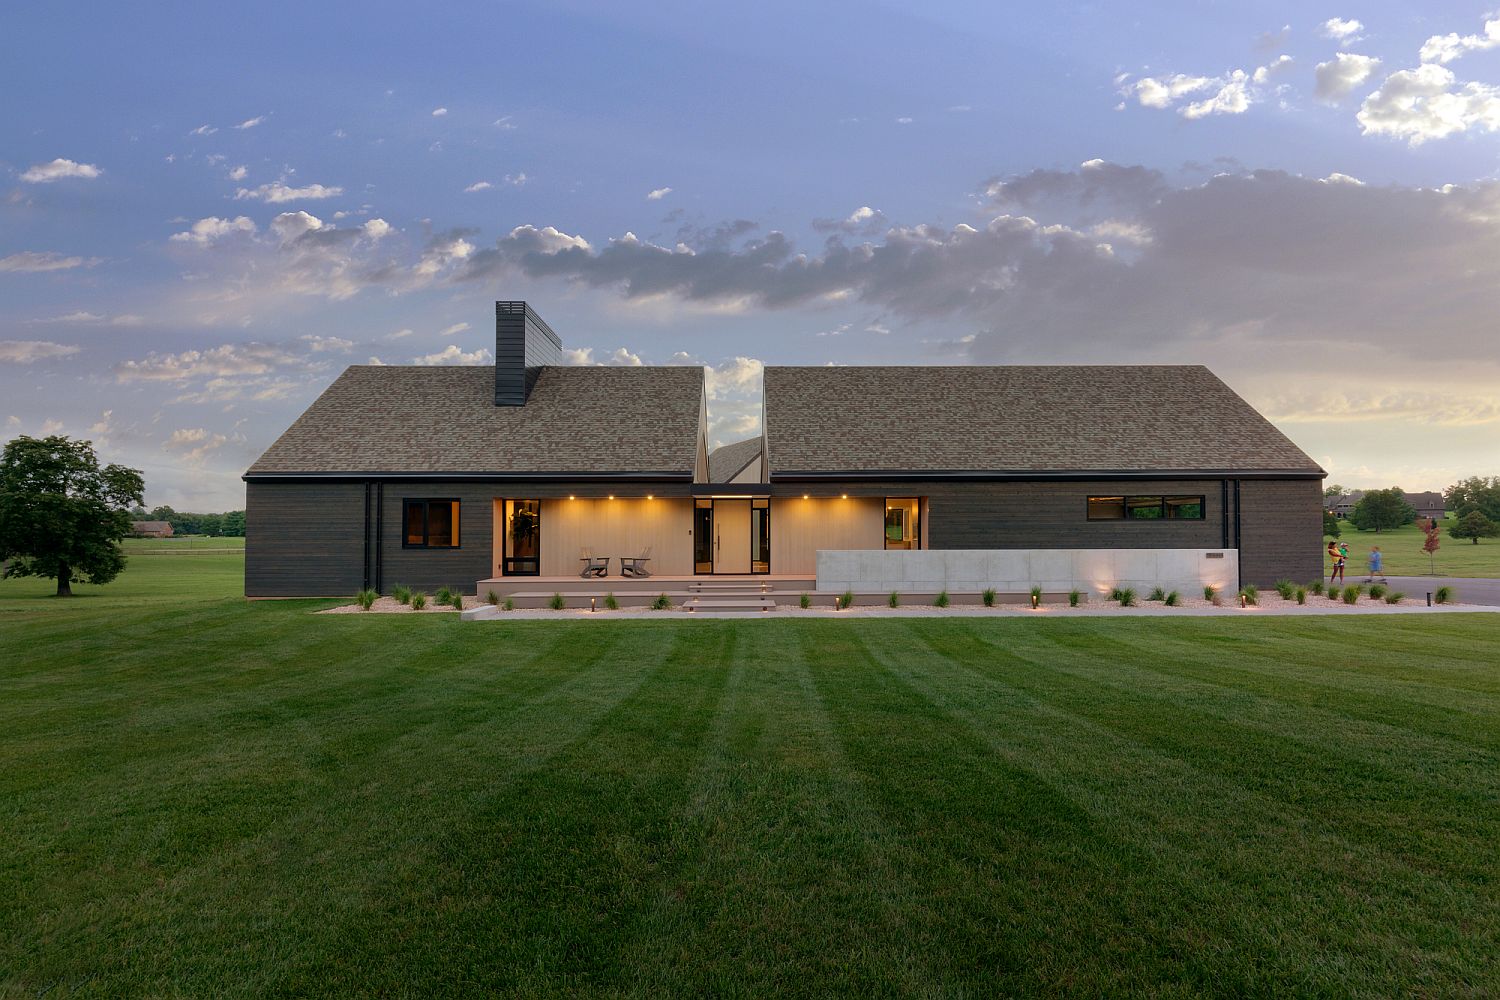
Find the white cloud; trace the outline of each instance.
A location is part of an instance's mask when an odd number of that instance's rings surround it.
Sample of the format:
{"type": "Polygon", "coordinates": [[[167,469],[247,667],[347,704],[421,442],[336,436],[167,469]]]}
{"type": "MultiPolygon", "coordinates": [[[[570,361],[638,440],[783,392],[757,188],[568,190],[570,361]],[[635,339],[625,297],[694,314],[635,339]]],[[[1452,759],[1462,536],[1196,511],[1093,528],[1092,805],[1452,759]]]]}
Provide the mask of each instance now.
{"type": "Polygon", "coordinates": [[[15,364],[30,364],[38,361],[57,359],[77,354],[82,350],[78,346],[61,344],[45,341],[10,341],[0,341],[0,362],[15,364]]]}
{"type": "Polygon", "coordinates": [[[491,189],[494,185],[488,181],[479,181],[470,185],[464,189],[464,193],[475,193],[491,189]]]}
{"type": "Polygon", "coordinates": [[[225,344],[215,348],[164,354],[150,353],[146,359],[124,361],[112,367],[118,382],[125,383],[147,381],[181,381],[193,378],[227,378],[268,374],[280,369],[307,368],[306,359],[282,346],[259,343],[239,344],[225,344]]]}
{"type": "Polygon", "coordinates": [[[248,169],[243,164],[235,167],[228,172],[228,178],[233,181],[242,181],[248,174],[248,169]]]}
{"type": "Polygon", "coordinates": [[[1456,33],[1430,37],[1422,46],[1419,54],[1422,62],[1446,64],[1471,51],[1480,51],[1500,46],[1500,17],[1493,17],[1483,24],[1483,34],[1461,36],[1456,33]]]}
{"type": "Polygon", "coordinates": [[[81,267],[92,267],[100,262],[100,258],[86,258],[79,256],[67,256],[51,251],[22,251],[0,259],[0,272],[15,272],[30,273],[66,270],[81,267]]]}
{"type": "Polygon", "coordinates": [[[1222,84],[1217,92],[1204,100],[1193,102],[1180,109],[1180,113],[1186,118],[1195,119],[1216,114],[1239,114],[1249,109],[1251,102],[1247,89],[1250,79],[1243,70],[1234,70],[1222,84]]]}
{"type": "Polygon", "coordinates": [[[593,366],[636,367],[644,364],[639,356],[624,347],[620,347],[604,357],[596,357],[594,348],[564,349],[563,358],[565,364],[575,366],[593,366]]]}
{"type": "Polygon", "coordinates": [[[1411,146],[1471,130],[1489,132],[1500,130],[1500,88],[1474,82],[1459,84],[1451,70],[1433,62],[1414,69],[1397,71],[1388,76],[1377,90],[1365,99],[1356,117],[1365,135],[1388,135],[1406,139],[1411,146]]]}
{"type": "Polygon", "coordinates": [[[761,384],[764,366],[761,360],[742,356],[737,356],[717,366],[709,366],[706,371],[706,392],[711,400],[736,395],[757,395],[761,384]]]}
{"type": "Polygon", "coordinates": [[[354,346],[354,342],[350,340],[333,336],[303,335],[299,339],[307,344],[312,353],[320,353],[333,352],[344,353],[348,351],[354,346]]]}
{"type": "Polygon", "coordinates": [[[319,184],[311,184],[300,187],[291,187],[280,181],[269,184],[264,184],[254,189],[239,188],[235,195],[235,200],[256,199],[271,203],[281,203],[298,200],[316,200],[339,196],[343,193],[343,188],[338,186],[326,186],[319,184]]]}
{"type": "Polygon", "coordinates": [[[212,135],[219,130],[215,127],[208,124],[204,124],[190,131],[189,135],[202,136],[212,135]]]}
{"type": "Polygon", "coordinates": [[[281,213],[273,219],[268,228],[283,243],[288,243],[308,233],[323,229],[325,224],[322,220],[302,210],[294,212],[281,213]]]}
{"type": "Polygon", "coordinates": [[[856,209],[847,217],[840,219],[815,219],[812,224],[814,229],[821,232],[840,232],[851,233],[876,231],[887,221],[883,212],[866,205],[856,209]]]}
{"type": "Polygon", "coordinates": [[[513,175],[508,174],[503,178],[504,182],[510,185],[519,187],[525,185],[528,181],[528,177],[523,171],[513,175]]]}
{"type": "Polygon", "coordinates": [[[517,127],[512,120],[512,116],[507,115],[495,120],[492,125],[503,130],[513,130],[517,127]]]}
{"type": "Polygon", "coordinates": [[[62,421],[51,418],[44,420],[41,431],[44,436],[47,436],[61,433],[66,428],[62,421]]]}
{"type": "Polygon", "coordinates": [[[911,116],[902,116],[895,119],[895,123],[902,125],[912,124],[914,120],[911,116]]]}
{"type": "Polygon", "coordinates": [[[1378,58],[1363,55],[1340,52],[1331,60],[1316,65],[1314,97],[1328,103],[1337,103],[1371,78],[1382,63],[1378,58]]]}
{"type": "Polygon", "coordinates": [[[446,116],[449,110],[445,107],[437,107],[431,111],[431,116],[438,117],[446,116]]]}
{"type": "Polygon", "coordinates": [[[468,322],[460,322],[451,325],[439,332],[439,337],[447,337],[454,336],[471,328],[468,322]]]}
{"type": "Polygon", "coordinates": [[[371,242],[376,242],[393,233],[395,229],[382,218],[377,217],[367,220],[360,228],[363,236],[371,242]]]}
{"type": "Polygon", "coordinates": [[[1257,84],[1267,84],[1272,77],[1291,69],[1295,64],[1292,56],[1282,55],[1270,63],[1257,68],[1252,75],[1253,82],[1257,84]]]}
{"type": "Polygon", "coordinates": [[[647,200],[660,200],[664,198],[674,190],[671,186],[651,190],[646,196],[647,200]]]}
{"type": "Polygon", "coordinates": [[[35,324],[55,324],[86,325],[105,324],[115,326],[139,326],[145,322],[144,317],[132,314],[122,314],[110,316],[85,310],[77,310],[72,313],[28,321],[35,324]]]}
{"type": "Polygon", "coordinates": [[[92,164],[76,162],[70,159],[58,158],[48,163],[34,165],[20,175],[22,181],[30,183],[48,183],[68,178],[87,179],[95,179],[102,175],[102,169],[92,164]]]}
{"type": "Polygon", "coordinates": [[[239,130],[246,130],[257,126],[263,123],[266,119],[267,115],[261,115],[246,120],[232,127],[239,130]]]}
{"type": "Polygon", "coordinates": [[[1323,37],[1342,42],[1357,40],[1355,36],[1364,29],[1364,25],[1356,19],[1343,19],[1336,17],[1332,17],[1323,22],[1320,27],[1323,37]]]}
{"type": "Polygon", "coordinates": [[[232,219],[216,217],[210,217],[198,220],[186,231],[174,234],[169,239],[173,241],[194,243],[200,245],[207,245],[228,236],[239,233],[254,234],[257,230],[255,223],[246,216],[239,216],[232,219]]]}
{"type": "Polygon", "coordinates": [[[484,364],[492,360],[489,350],[482,348],[472,352],[465,352],[456,345],[450,345],[441,351],[412,359],[413,364],[423,366],[472,365],[484,364]]]}
{"type": "Polygon", "coordinates": [[[1135,95],[1140,105],[1156,109],[1167,109],[1179,98],[1212,88],[1216,81],[1212,78],[1177,74],[1169,77],[1159,78],[1145,77],[1126,87],[1124,91],[1135,95]]]}
{"type": "Polygon", "coordinates": [[[1234,69],[1220,76],[1199,76],[1179,74],[1142,78],[1129,83],[1129,74],[1118,74],[1115,78],[1118,93],[1127,99],[1134,97],[1139,105],[1158,110],[1176,109],[1177,113],[1190,120],[1216,115],[1244,113],[1264,95],[1261,89],[1274,77],[1295,65],[1291,57],[1284,55],[1251,71],[1234,69]]]}
{"type": "Polygon", "coordinates": [[[175,430],[162,445],[163,450],[179,452],[183,460],[195,464],[200,462],[212,451],[224,445],[229,440],[225,435],[211,432],[201,427],[196,428],[183,428],[175,430]]]}

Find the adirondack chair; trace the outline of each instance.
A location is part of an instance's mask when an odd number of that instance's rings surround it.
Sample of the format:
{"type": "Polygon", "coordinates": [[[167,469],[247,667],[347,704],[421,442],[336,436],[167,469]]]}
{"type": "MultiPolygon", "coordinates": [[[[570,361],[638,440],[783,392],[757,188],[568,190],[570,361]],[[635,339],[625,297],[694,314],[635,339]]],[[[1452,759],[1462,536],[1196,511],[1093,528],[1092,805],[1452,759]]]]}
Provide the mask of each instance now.
{"type": "Polygon", "coordinates": [[[584,564],[580,574],[580,578],[602,578],[608,576],[608,567],[609,557],[594,557],[590,548],[584,547],[580,549],[581,554],[580,561],[584,564]]]}
{"type": "Polygon", "coordinates": [[[622,576],[642,578],[650,577],[651,573],[645,564],[650,561],[652,547],[647,545],[639,556],[620,556],[622,576]]]}

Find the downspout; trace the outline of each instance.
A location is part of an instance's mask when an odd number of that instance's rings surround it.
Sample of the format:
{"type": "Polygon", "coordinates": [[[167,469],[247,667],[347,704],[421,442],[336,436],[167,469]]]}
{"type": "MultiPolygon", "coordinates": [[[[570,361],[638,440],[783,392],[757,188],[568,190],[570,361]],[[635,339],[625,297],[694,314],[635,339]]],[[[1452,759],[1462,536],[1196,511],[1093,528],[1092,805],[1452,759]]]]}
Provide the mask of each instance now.
{"type": "Polygon", "coordinates": [[[383,487],[384,483],[377,483],[375,487],[376,510],[374,527],[375,533],[374,588],[377,593],[383,593],[383,487]]]}

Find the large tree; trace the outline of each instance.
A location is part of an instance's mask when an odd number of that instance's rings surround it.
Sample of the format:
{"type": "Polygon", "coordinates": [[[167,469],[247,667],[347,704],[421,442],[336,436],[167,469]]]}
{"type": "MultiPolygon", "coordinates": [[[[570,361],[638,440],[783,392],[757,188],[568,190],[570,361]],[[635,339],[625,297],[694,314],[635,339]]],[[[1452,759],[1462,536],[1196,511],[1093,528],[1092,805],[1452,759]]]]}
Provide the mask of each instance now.
{"type": "Polygon", "coordinates": [[[101,467],[90,442],[55,435],[40,439],[24,436],[8,441],[0,458],[0,557],[5,577],[34,576],[57,579],[57,596],[71,596],[71,582],[108,583],[117,577],[126,562],[120,541],[131,529],[130,507],[143,503],[143,478],[139,471],[114,464],[101,467]]]}
{"type": "Polygon", "coordinates": [[[1377,532],[1413,522],[1416,517],[1416,511],[1405,499],[1404,493],[1398,486],[1387,489],[1366,491],[1351,512],[1348,519],[1361,531],[1372,530],[1377,532]]]}
{"type": "Polygon", "coordinates": [[[1490,477],[1473,476],[1455,483],[1443,492],[1448,509],[1467,513],[1470,508],[1478,508],[1489,520],[1500,522],[1500,476],[1490,477]]]}
{"type": "Polygon", "coordinates": [[[1467,538],[1477,545],[1479,539],[1500,536],[1500,526],[1486,516],[1482,511],[1475,509],[1466,514],[1449,527],[1448,532],[1451,538],[1460,539],[1467,538]]]}

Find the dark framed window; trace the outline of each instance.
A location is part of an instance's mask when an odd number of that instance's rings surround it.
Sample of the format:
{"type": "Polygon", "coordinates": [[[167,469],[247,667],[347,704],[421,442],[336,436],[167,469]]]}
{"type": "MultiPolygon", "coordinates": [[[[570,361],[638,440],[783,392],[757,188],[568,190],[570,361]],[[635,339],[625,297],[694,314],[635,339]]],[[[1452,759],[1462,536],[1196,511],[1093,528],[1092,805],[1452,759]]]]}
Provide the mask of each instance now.
{"type": "Polygon", "coordinates": [[[1205,516],[1204,496],[1123,495],[1119,496],[1088,496],[1087,501],[1087,520],[1203,520],[1205,516]]]}
{"type": "Polygon", "coordinates": [[[440,499],[407,499],[403,501],[403,548],[459,548],[460,500],[444,498],[440,499]]]}
{"type": "Polygon", "coordinates": [[[506,499],[504,503],[504,527],[502,575],[511,576],[535,576],[540,574],[540,545],[541,501],[536,499],[506,499]]]}
{"type": "Polygon", "coordinates": [[[765,574],[770,572],[770,515],[769,500],[764,498],[752,499],[751,508],[751,574],[765,574]]]}

